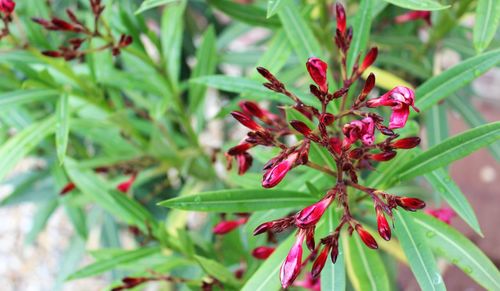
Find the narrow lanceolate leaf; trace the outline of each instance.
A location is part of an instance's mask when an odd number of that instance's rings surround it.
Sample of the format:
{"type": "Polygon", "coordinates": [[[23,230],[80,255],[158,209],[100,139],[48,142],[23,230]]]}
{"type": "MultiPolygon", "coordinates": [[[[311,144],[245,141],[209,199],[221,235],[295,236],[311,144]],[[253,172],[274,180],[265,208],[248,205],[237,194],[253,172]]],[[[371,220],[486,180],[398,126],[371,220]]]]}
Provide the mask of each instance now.
{"type": "Polygon", "coordinates": [[[85,194],[92,198],[98,205],[113,215],[129,224],[137,226],[144,231],[148,231],[148,228],[155,227],[156,222],[148,211],[140,204],[136,201],[120,192],[114,190],[108,190],[108,185],[90,170],[81,168],[76,161],[66,158],[65,167],[71,181],[76,184],[77,188],[85,194]]]}
{"type": "MultiPolygon", "coordinates": [[[[290,56],[292,51],[291,46],[284,31],[282,29],[275,32],[269,43],[265,52],[257,62],[258,66],[262,66],[269,70],[272,74],[277,74],[286,63],[290,56]]],[[[259,75],[255,69],[254,76],[259,75]]]]}
{"type": "Polygon", "coordinates": [[[61,165],[63,164],[66,153],[67,145],[68,145],[69,131],[70,126],[69,121],[70,112],[68,104],[69,100],[69,94],[63,94],[60,98],[57,104],[56,113],[57,118],[56,122],[56,146],[58,159],[61,165]]]}
{"type": "Polygon", "coordinates": [[[433,106],[425,115],[425,121],[428,145],[426,146],[430,147],[438,144],[444,140],[448,137],[448,126],[446,110],[446,106],[433,106]]]}
{"type": "Polygon", "coordinates": [[[144,0],[138,10],[134,13],[137,14],[139,14],[145,11],[159,6],[168,4],[176,2],[178,2],[181,0],[144,0]]]}
{"type": "Polygon", "coordinates": [[[423,230],[427,244],[440,256],[442,256],[462,270],[465,274],[473,279],[487,290],[500,290],[500,273],[498,269],[488,257],[472,242],[459,232],[436,218],[420,213],[416,213],[414,219],[416,225],[423,230]]]}
{"type": "Polygon", "coordinates": [[[104,272],[109,271],[121,265],[131,263],[160,252],[161,251],[160,247],[151,247],[147,248],[141,248],[116,255],[108,259],[100,260],[81,269],[70,275],[66,280],[71,280],[88,277],[100,274],[104,272]]]}
{"type": "Polygon", "coordinates": [[[394,5],[408,9],[415,10],[427,10],[429,11],[445,9],[450,7],[450,5],[443,5],[438,2],[440,1],[432,0],[383,0],[394,5]]]}
{"type": "Polygon", "coordinates": [[[177,83],[179,78],[182,42],[182,38],[184,27],[184,13],[187,0],[182,0],[165,8],[161,21],[161,35],[162,55],[165,60],[165,68],[172,83],[177,83]]]}
{"type": "MultiPolygon", "coordinates": [[[[346,277],[345,270],[344,251],[341,240],[339,241],[338,252],[338,256],[336,261],[334,265],[329,259],[326,263],[321,273],[321,290],[332,290],[341,291],[346,289],[346,277]]],[[[324,218],[326,221],[324,225],[325,232],[321,233],[320,237],[324,237],[334,231],[338,224],[338,217],[336,217],[334,207],[330,207],[327,211],[324,218]]]]}
{"type": "Polygon", "coordinates": [[[266,15],[266,10],[256,6],[247,4],[239,4],[229,0],[209,0],[208,2],[215,7],[231,17],[232,18],[241,21],[241,22],[255,26],[274,28],[280,27],[280,21],[275,17],[268,18],[266,15]]]}
{"type": "MultiPolygon", "coordinates": [[[[449,102],[453,108],[460,114],[467,124],[471,127],[477,127],[483,124],[486,124],[487,122],[479,112],[475,109],[473,105],[468,99],[461,97],[456,96],[452,98],[448,99],[449,102]]],[[[500,142],[492,143],[488,148],[490,152],[497,161],[500,162],[500,142]]]]}
{"type": "Polygon", "coordinates": [[[301,62],[305,63],[309,57],[321,57],[321,47],[314,35],[307,22],[303,18],[295,5],[286,5],[277,13],[282,23],[283,28],[293,49],[301,62]]]}
{"type": "Polygon", "coordinates": [[[422,290],[446,290],[443,280],[439,272],[433,255],[430,247],[426,244],[424,234],[413,220],[410,213],[398,210],[394,212],[395,214],[395,223],[394,230],[399,241],[408,260],[410,267],[418,282],[422,290]]]}
{"type": "Polygon", "coordinates": [[[37,101],[46,101],[48,98],[55,97],[60,93],[56,90],[50,89],[28,89],[26,90],[13,91],[9,92],[0,94],[0,110],[3,110],[13,106],[29,103],[37,101]]]}
{"type": "Polygon", "coordinates": [[[447,165],[454,161],[462,158],[483,147],[500,140],[500,122],[494,122],[471,129],[460,134],[447,139],[441,143],[425,151],[406,163],[398,169],[398,178],[402,180],[409,179],[447,165]]]}
{"type": "Polygon", "coordinates": [[[241,290],[244,291],[258,291],[279,290],[280,288],[279,272],[281,264],[286,257],[291,247],[294,242],[295,237],[291,234],[286,240],[280,243],[278,247],[273,253],[259,268],[249,279],[246,283],[241,290]]]}
{"type": "Polygon", "coordinates": [[[314,199],[311,195],[299,192],[283,190],[247,189],[235,189],[231,190],[223,190],[203,193],[175,198],[158,203],[161,206],[184,210],[224,212],[228,213],[235,212],[249,212],[253,211],[295,207],[301,207],[309,204],[314,203],[314,199]]]}
{"type": "Polygon", "coordinates": [[[473,31],[473,39],[476,50],[479,54],[487,48],[494,37],[496,31],[497,31],[500,20],[500,2],[497,0],[479,0],[477,4],[475,19],[475,23],[473,31]]]}
{"type": "Polygon", "coordinates": [[[239,285],[238,281],[235,278],[233,273],[228,270],[225,266],[216,261],[200,256],[195,256],[196,261],[197,261],[206,273],[212,276],[222,283],[225,284],[230,285],[234,287],[239,285]]]}
{"type": "MultiPolygon", "coordinates": [[[[351,72],[356,60],[357,56],[361,53],[366,52],[366,49],[371,28],[372,14],[373,4],[374,0],[362,0],[358,9],[352,25],[353,27],[353,38],[350,47],[347,59],[347,72],[351,72]]],[[[363,59],[363,56],[360,57],[363,59]]]]}
{"type": "Polygon", "coordinates": [[[271,17],[278,12],[288,0],[268,0],[267,11],[267,18],[269,18],[271,17]]]}
{"type": "MultiPolygon", "coordinates": [[[[215,32],[213,26],[211,26],[204,32],[203,40],[201,44],[196,53],[196,57],[197,63],[192,73],[191,78],[196,78],[201,76],[210,75],[214,73],[218,59],[215,40],[215,32]]],[[[194,84],[189,87],[189,96],[190,100],[189,105],[191,112],[196,111],[197,108],[203,104],[203,98],[205,95],[206,90],[206,86],[199,84],[194,84]]]]}
{"type": "Polygon", "coordinates": [[[444,169],[437,169],[424,175],[426,179],[439,194],[461,218],[473,229],[480,235],[482,236],[481,229],[474,211],[464,195],[456,184],[444,169]]]}
{"type": "Polygon", "coordinates": [[[46,137],[54,132],[56,123],[55,118],[51,117],[49,118],[34,124],[25,129],[10,139],[0,147],[0,181],[4,179],[4,178],[21,159],[30,152],[46,137]]]}
{"type": "Polygon", "coordinates": [[[360,291],[368,290],[375,291],[381,291],[390,290],[389,280],[387,272],[378,250],[369,249],[361,240],[357,234],[353,234],[353,236],[349,237],[343,232],[341,236],[345,254],[345,260],[349,278],[352,283],[355,290],[360,291]]]}
{"type": "MultiPolygon", "coordinates": [[[[493,67],[500,63],[500,48],[468,59],[438,75],[428,80],[416,89],[416,106],[422,111],[428,110],[429,108],[458,90],[480,76],[493,67]]],[[[414,112],[411,116],[415,116],[414,112]]]]}

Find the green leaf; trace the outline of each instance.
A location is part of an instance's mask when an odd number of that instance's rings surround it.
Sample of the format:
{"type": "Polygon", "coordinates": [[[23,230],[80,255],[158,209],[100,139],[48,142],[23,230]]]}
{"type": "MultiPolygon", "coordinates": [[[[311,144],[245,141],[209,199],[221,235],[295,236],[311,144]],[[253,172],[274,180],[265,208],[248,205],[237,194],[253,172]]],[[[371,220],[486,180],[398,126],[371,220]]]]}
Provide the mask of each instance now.
{"type": "Polygon", "coordinates": [[[61,95],[61,96],[57,104],[56,113],[57,120],[56,123],[56,147],[58,159],[61,165],[63,164],[68,144],[69,132],[70,127],[69,123],[70,111],[68,101],[69,103],[69,95],[65,93],[61,95]]]}
{"type": "Polygon", "coordinates": [[[445,9],[450,7],[450,5],[442,5],[438,2],[434,0],[383,0],[387,2],[403,8],[414,10],[426,10],[430,11],[439,10],[445,9]]]}
{"type": "Polygon", "coordinates": [[[50,218],[59,205],[57,200],[51,200],[40,204],[34,217],[33,218],[33,224],[26,238],[26,243],[31,244],[35,241],[39,233],[43,231],[47,224],[50,218]]]}
{"type": "Polygon", "coordinates": [[[186,0],[183,0],[168,6],[164,10],[161,20],[161,39],[162,55],[166,61],[165,66],[170,82],[174,84],[178,82],[180,71],[180,65],[182,45],[182,39],[184,28],[184,13],[186,5],[186,0]]]}
{"type": "Polygon", "coordinates": [[[283,4],[288,0],[268,0],[267,13],[266,17],[269,18],[271,17],[279,11],[283,6],[283,4]]]}
{"type": "Polygon", "coordinates": [[[246,283],[241,290],[244,291],[260,291],[279,290],[280,288],[279,272],[281,264],[286,257],[289,251],[295,240],[295,236],[290,235],[286,240],[280,243],[273,253],[259,268],[249,279],[246,283]]]}
{"type": "Polygon", "coordinates": [[[422,290],[446,290],[443,280],[437,268],[435,260],[431,250],[426,244],[424,235],[414,221],[410,214],[404,211],[394,210],[395,220],[394,230],[408,260],[410,267],[418,282],[422,290]]]}
{"type": "Polygon", "coordinates": [[[479,0],[476,9],[475,22],[473,32],[473,41],[477,52],[480,53],[485,50],[493,39],[497,30],[500,20],[500,2],[497,0],[479,0]]]}
{"type": "Polygon", "coordinates": [[[426,233],[425,237],[427,242],[438,255],[442,256],[462,270],[467,275],[473,279],[487,290],[500,290],[500,273],[498,269],[488,257],[472,242],[459,232],[443,222],[431,216],[420,213],[415,213],[414,222],[426,233]]]}
{"type": "Polygon", "coordinates": [[[78,189],[90,197],[101,207],[110,213],[126,222],[126,223],[138,226],[141,230],[146,231],[151,227],[156,227],[156,221],[152,218],[151,213],[146,210],[143,206],[136,201],[120,192],[113,190],[108,190],[108,185],[90,170],[79,167],[78,163],[71,159],[67,158],[65,163],[65,167],[71,181],[75,183],[78,189]]]}
{"type": "MultiPolygon", "coordinates": [[[[421,111],[425,111],[440,101],[466,85],[483,74],[490,69],[500,63],[500,48],[468,59],[447,70],[439,75],[427,80],[427,81],[416,89],[416,105],[421,111]]],[[[411,116],[415,116],[416,114],[412,112],[411,116]]]]}
{"type": "Polygon", "coordinates": [[[208,2],[215,7],[233,18],[249,25],[256,26],[274,28],[280,27],[280,21],[275,17],[268,18],[266,15],[266,10],[256,6],[247,4],[244,5],[235,3],[236,2],[225,0],[209,0],[208,2]]]}
{"type": "MultiPolygon", "coordinates": [[[[350,46],[349,51],[347,58],[347,72],[351,72],[355,62],[359,54],[366,50],[371,28],[372,14],[373,4],[373,0],[362,0],[355,16],[353,24],[353,38],[350,46]]],[[[361,59],[364,57],[362,55],[361,59]]]]}
{"type": "Polygon", "coordinates": [[[464,132],[458,135],[449,138],[437,145],[432,147],[401,166],[398,170],[398,178],[402,180],[406,180],[431,171],[449,164],[454,161],[462,158],[483,147],[500,140],[500,122],[493,122],[464,132]]]}
{"type": "Polygon", "coordinates": [[[54,132],[55,128],[55,119],[51,117],[33,124],[4,143],[0,149],[0,182],[15,165],[26,155],[37,147],[37,146],[45,137],[54,132]]]}
{"type": "MultiPolygon", "coordinates": [[[[346,278],[345,269],[344,252],[341,241],[339,241],[338,248],[338,255],[337,260],[334,265],[330,260],[327,261],[325,266],[321,273],[321,290],[332,290],[341,291],[346,289],[346,278]]],[[[334,207],[330,207],[327,211],[326,214],[324,226],[322,229],[318,229],[318,231],[325,230],[325,231],[320,232],[321,238],[326,236],[335,230],[338,224],[339,220],[336,216],[334,207]]]]}
{"type": "Polygon", "coordinates": [[[446,106],[433,106],[425,115],[425,123],[427,131],[427,135],[428,147],[430,147],[438,144],[444,140],[448,137],[448,124],[446,110],[446,106]]]}
{"type": "Polygon", "coordinates": [[[283,28],[287,36],[289,41],[301,63],[305,63],[308,58],[315,56],[320,57],[322,52],[321,47],[314,35],[307,22],[303,18],[295,5],[287,5],[277,13],[283,25],[283,28]]]}
{"type": "MultiPolygon", "coordinates": [[[[197,63],[191,75],[191,78],[196,78],[201,76],[210,75],[214,73],[216,66],[218,57],[217,52],[215,40],[216,40],[215,32],[213,26],[211,26],[204,32],[203,40],[199,48],[197,49],[196,56],[197,63]]],[[[206,92],[206,86],[199,84],[192,84],[189,88],[190,105],[189,103],[190,111],[192,112],[196,111],[197,108],[203,104],[204,97],[206,92]]]]}
{"type": "Polygon", "coordinates": [[[0,110],[4,110],[9,108],[13,106],[24,104],[37,101],[45,101],[49,98],[55,97],[59,95],[59,91],[51,89],[28,89],[24,90],[14,91],[0,94],[0,110]]]}
{"type": "Polygon", "coordinates": [[[389,280],[386,268],[377,250],[373,250],[365,246],[357,234],[353,234],[353,236],[349,237],[344,232],[341,235],[345,253],[345,260],[350,281],[351,281],[355,290],[360,291],[368,290],[375,291],[381,291],[390,290],[389,280]]]}
{"type": "Polygon", "coordinates": [[[233,273],[228,270],[225,266],[216,261],[200,256],[195,256],[196,261],[197,261],[206,273],[214,277],[223,283],[228,284],[232,286],[239,286],[238,282],[235,278],[233,273]]]}
{"type": "Polygon", "coordinates": [[[283,208],[299,207],[314,203],[314,197],[304,193],[293,191],[284,190],[248,189],[234,189],[232,190],[222,190],[210,192],[206,192],[193,195],[179,197],[161,202],[157,205],[178,209],[197,211],[203,211],[224,212],[228,213],[235,212],[247,212],[283,208]]]}
{"type": "Polygon", "coordinates": [[[137,10],[135,13],[135,14],[139,14],[145,11],[162,5],[166,5],[172,3],[178,2],[181,0],[146,0],[142,2],[141,6],[137,10]]]}
{"type": "MultiPolygon", "coordinates": [[[[456,97],[448,99],[449,102],[456,111],[460,114],[467,124],[471,127],[477,127],[481,125],[486,124],[487,122],[480,113],[476,110],[471,102],[467,99],[462,97],[456,96],[456,97]]],[[[500,143],[497,142],[490,145],[488,148],[490,152],[497,161],[500,162],[500,143]]]]}
{"type": "Polygon", "coordinates": [[[482,236],[482,234],[479,223],[473,209],[460,189],[444,169],[437,169],[424,175],[428,182],[432,185],[433,189],[439,193],[439,194],[462,219],[473,229],[482,236]]]}
{"type": "Polygon", "coordinates": [[[129,263],[134,262],[157,253],[161,251],[160,247],[151,247],[143,248],[145,247],[134,250],[125,252],[121,254],[118,254],[108,259],[100,260],[81,269],[70,275],[66,280],[73,280],[92,276],[100,274],[104,272],[109,271],[115,268],[120,265],[129,263]]]}
{"type": "MultiPolygon", "coordinates": [[[[274,74],[276,74],[281,70],[288,60],[291,54],[291,48],[286,35],[284,31],[281,29],[274,33],[274,35],[269,42],[266,50],[258,61],[257,64],[264,67],[274,74]]],[[[255,69],[254,76],[259,75],[255,69]]]]}

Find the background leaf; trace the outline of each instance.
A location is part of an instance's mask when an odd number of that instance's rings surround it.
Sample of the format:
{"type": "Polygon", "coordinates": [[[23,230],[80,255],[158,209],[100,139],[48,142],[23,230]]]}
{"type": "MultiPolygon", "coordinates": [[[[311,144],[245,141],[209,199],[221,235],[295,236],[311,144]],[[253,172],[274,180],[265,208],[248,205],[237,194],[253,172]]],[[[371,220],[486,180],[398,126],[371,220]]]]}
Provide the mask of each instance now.
{"type": "Polygon", "coordinates": [[[58,159],[61,165],[63,164],[66,153],[66,150],[68,145],[69,131],[70,127],[69,122],[70,111],[69,106],[69,94],[62,94],[57,104],[56,114],[57,118],[56,125],[56,147],[58,159]]]}
{"type": "Polygon", "coordinates": [[[500,140],[500,122],[493,122],[467,131],[447,139],[438,145],[434,146],[420,154],[415,158],[401,166],[398,171],[398,178],[402,180],[408,179],[429,172],[466,156],[478,149],[500,140]]]}
{"type": "MultiPolygon", "coordinates": [[[[349,52],[347,58],[347,72],[351,72],[356,60],[358,54],[361,54],[366,50],[370,33],[371,28],[372,14],[373,4],[374,0],[362,0],[355,16],[354,21],[352,25],[353,29],[353,36],[352,41],[350,45],[349,52]]],[[[364,57],[362,54],[360,59],[362,61],[364,57]]]]}
{"type": "Polygon", "coordinates": [[[496,31],[500,22],[500,2],[496,0],[479,0],[477,4],[476,10],[475,21],[473,32],[473,39],[476,50],[479,54],[487,48],[494,37],[496,31]]]}
{"type": "Polygon", "coordinates": [[[413,10],[429,10],[427,11],[439,10],[444,9],[450,7],[450,5],[445,5],[447,6],[441,5],[438,1],[432,0],[383,0],[385,1],[400,7],[413,10]]]}
{"type": "Polygon", "coordinates": [[[235,189],[231,190],[223,190],[203,193],[179,197],[164,201],[158,204],[161,206],[185,210],[225,212],[227,213],[238,212],[247,212],[272,209],[298,207],[305,206],[315,202],[314,197],[300,192],[285,190],[247,189],[235,189]]]}
{"type": "Polygon", "coordinates": [[[407,258],[412,271],[416,278],[422,290],[446,290],[443,280],[437,268],[436,263],[430,248],[426,245],[424,236],[417,225],[413,221],[411,214],[404,211],[394,210],[395,220],[394,230],[407,258]]]}

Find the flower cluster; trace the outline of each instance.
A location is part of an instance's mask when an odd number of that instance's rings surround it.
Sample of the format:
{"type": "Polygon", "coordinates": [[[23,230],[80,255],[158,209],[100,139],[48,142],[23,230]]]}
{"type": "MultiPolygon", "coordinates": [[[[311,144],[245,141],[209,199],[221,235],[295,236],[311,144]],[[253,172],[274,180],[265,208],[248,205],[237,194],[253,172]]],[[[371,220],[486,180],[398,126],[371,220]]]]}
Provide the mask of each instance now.
{"type": "Polygon", "coordinates": [[[0,29],[0,39],[1,39],[6,36],[9,35],[9,24],[12,20],[12,16],[11,15],[14,11],[16,4],[14,1],[10,0],[0,0],[0,18],[4,25],[2,29],[1,31],[0,29]]]}
{"type": "Polygon", "coordinates": [[[416,147],[421,142],[418,137],[400,138],[394,130],[405,127],[411,108],[418,112],[414,105],[415,97],[413,90],[402,86],[398,86],[377,98],[367,98],[375,85],[375,76],[371,73],[366,79],[361,92],[352,98],[348,98],[348,94],[365,70],[373,64],[378,54],[377,48],[371,48],[361,62],[357,62],[349,71],[346,62],[353,33],[352,27],[346,28],[346,15],[342,5],[337,4],[337,27],[335,42],[339,50],[342,87],[331,93],[328,81],[328,64],[320,59],[314,57],[309,59],[305,65],[314,84],[310,84],[310,92],[320,101],[321,109],[306,104],[294,94],[268,70],[258,67],[258,72],[268,81],[263,85],[273,91],[284,95],[294,101],[292,108],[302,115],[302,120],[292,120],[288,122],[284,116],[274,114],[251,102],[240,102],[241,111],[236,111],[231,114],[237,121],[250,130],[245,139],[226,153],[230,166],[233,158],[237,159],[240,174],[245,173],[251,165],[253,159],[248,151],[257,146],[275,147],[280,149],[280,153],[265,164],[263,170],[262,187],[271,188],[279,184],[294,167],[305,166],[321,171],[334,177],[335,183],[318,202],[303,209],[294,214],[275,220],[263,223],[255,229],[254,235],[265,233],[272,234],[278,233],[290,228],[297,228],[296,239],[281,267],[280,276],[283,288],[291,286],[308,261],[312,262],[311,277],[318,278],[329,256],[334,264],[338,254],[338,241],[341,230],[345,227],[349,234],[356,232],[367,247],[377,249],[378,245],[375,239],[351,213],[348,189],[351,188],[365,194],[361,198],[372,198],[380,236],[385,240],[391,240],[391,228],[387,218],[393,218],[393,209],[399,207],[409,211],[415,211],[425,207],[425,203],[417,198],[401,197],[358,184],[358,176],[361,170],[372,169],[373,163],[389,161],[397,155],[397,151],[416,147]],[[318,244],[315,240],[315,228],[328,208],[335,202],[343,211],[339,224],[329,235],[320,239],[318,244]],[[326,150],[335,164],[335,168],[313,162],[309,158],[309,151],[312,143],[326,150]],[[388,125],[384,125],[384,117],[367,109],[387,106],[392,111],[388,125]],[[293,145],[286,144],[284,136],[297,134],[303,138],[293,145]],[[340,110],[335,114],[329,111],[330,102],[339,100],[340,110]],[[312,253],[303,261],[303,242],[312,253]],[[348,108],[348,100],[352,100],[348,108]]]}
{"type": "Polygon", "coordinates": [[[67,45],[61,45],[58,50],[43,51],[42,54],[50,57],[59,58],[63,58],[66,60],[71,60],[82,57],[87,54],[108,49],[109,49],[115,57],[121,53],[121,49],[126,47],[132,43],[132,37],[128,35],[122,34],[117,42],[108,27],[106,27],[106,33],[101,32],[100,26],[101,20],[101,16],[105,8],[100,0],[89,0],[91,9],[94,17],[94,25],[93,29],[85,25],[78,19],[73,11],[68,8],[66,11],[69,21],[54,17],[49,20],[40,18],[33,18],[32,20],[50,31],[61,31],[78,35],[69,39],[67,45]],[[100,47],[83,50],[81,48],[84,43],[88,43],[95,38],[105,39],[107,43],[100,47]]]}

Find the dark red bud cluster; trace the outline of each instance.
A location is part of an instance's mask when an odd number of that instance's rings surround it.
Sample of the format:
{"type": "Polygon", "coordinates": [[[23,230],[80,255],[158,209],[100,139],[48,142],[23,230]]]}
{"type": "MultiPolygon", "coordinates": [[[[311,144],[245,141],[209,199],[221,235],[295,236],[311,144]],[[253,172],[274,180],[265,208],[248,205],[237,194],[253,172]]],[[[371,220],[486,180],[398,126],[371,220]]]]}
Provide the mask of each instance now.
{"type": "Polygon", "coordinates": [[[309,58],[306,64],[306,67],[312,80],[319,86],[319,88],[323,93],[328,91],[327,70],[328,66],[325,62],[318,58],[312,57],[313,58],[309,58]]]}
{"type": "Polygon", "coordinates": [[[425,202],[417,198],[403,197],[396,197],[396,201],[397,205],[409,211],[414,211],[422,209],[426,206],[425,202]]]}

